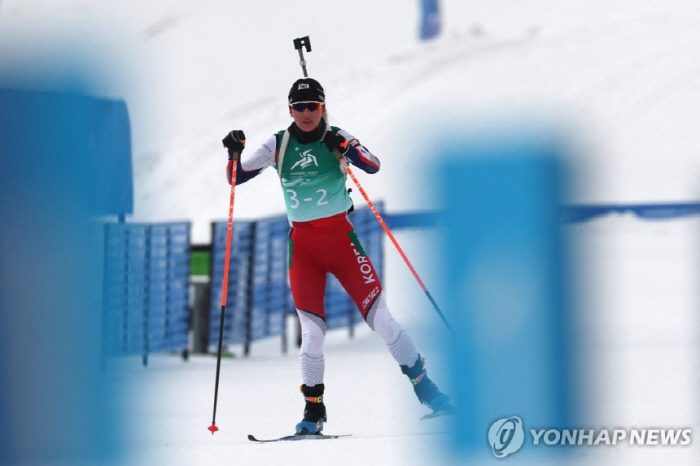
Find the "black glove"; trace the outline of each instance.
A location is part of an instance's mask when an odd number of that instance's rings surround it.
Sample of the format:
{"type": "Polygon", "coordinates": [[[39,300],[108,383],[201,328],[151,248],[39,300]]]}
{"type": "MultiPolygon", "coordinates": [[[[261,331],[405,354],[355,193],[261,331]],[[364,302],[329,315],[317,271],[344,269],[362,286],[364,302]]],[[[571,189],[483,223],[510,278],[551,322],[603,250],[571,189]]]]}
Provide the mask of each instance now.
{"type": "Polygon", "coordinates": [[[245,146],[245,136],[243,130],[232,130],[223,138],[222,142],[224,146],[228,149],[229,155],[230,160],[234,152],[242,152],[245,146]]]}
{"type": "Polygon", "coordinates": [[[322,141],[323,141],[331,152],[337,150],[343,155],[347,152],[349,145],[347,140],[341,135],[337,132],[332,131],[328,131],[324,136],[322,141]]]}

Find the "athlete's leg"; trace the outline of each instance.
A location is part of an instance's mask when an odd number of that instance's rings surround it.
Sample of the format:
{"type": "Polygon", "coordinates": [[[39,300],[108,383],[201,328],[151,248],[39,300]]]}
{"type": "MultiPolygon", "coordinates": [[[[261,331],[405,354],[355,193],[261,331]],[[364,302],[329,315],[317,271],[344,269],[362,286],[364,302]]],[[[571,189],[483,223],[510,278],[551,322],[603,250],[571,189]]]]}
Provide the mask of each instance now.
{"type": "Polygon", "coordinates": [[[349,241],[341,235],[337,236],[338,240],[333,249],[331,272],[335,275],[352,298],[371,329],[383,339],[393,357],[398,363],[403,373],[407,375],[419,400],[434,410],[449,409],[449,400],[428,377],[422,359],[406,331],[395,321],[386,304],[384,293],[374,268],[356,236],[354,231],[347,233],[349,241]]]}
{"type": "Polygon", "coordinates": [[[379,297],[372,305],[366,317],[366,321],[370,328],[375,331],[386,344],[390,352],[399,365],[405,365],[412,366],[418,358],[419,354],[412,341],[405,330],[395,321],[386,304],[384,292],[382,292],[379,297]]]}
{"type": "Polygon", "coordinates": [[[395,320],[389,311],[379,278],[370,259],[365,252],[354,230],[346,231],[353,227],[348,223],[347,227],[337,235],[332,249],[331,264],[330,269],[351,297],[369,326],[373,330],[382,338],[387,345],[392,355],[400,365],[413,365],[418,356],[418,352],[407,334],[395,320]]]}
{"type": "Polygon", "coordinates": [[[323,304],[326,282],[326,272],[323,257],[315,240],[314,235],[307,231],[293,229],[290,238],[290,254],[289,275],[292,294],[296,309],[300,319],[302,338],[300,357],[303,384],[310,386],[323,383],[324,369],[323,347],[326,333],[324,308],[323,304]]]}
{"type": "Polygon", "coordinates": [[[297,309],[301,325],[301,329],[302,339],[300,351],[300,360],[302,376],[302,383],[308,386],[312,386],[323,383],[324,379],[325,364],[323,351],[326,329],[325,322],[318,317],[301,309],[297,309]]]}
{"type": "Polygon", "coordinates": [[[335,276],[355,303],[362,316],[366,319],[368,312],[381,293],[382,285],[371,261],[364,250],[351,224],[347,222],[339,227],[332,238],[332,246],[328,250],[329,271],[335,276]]]}
{"type": "Polygon", "coordinates": [[[326,406],[323,401],[323,397],[325,386],[323,382],[325,365],[323,353],[323,345],[325,337],[325,322],[320,317],[305,311],[297,309],[301,323],[302,333],[302,343],[300,353],[300,359],[302,375],[302,382],[301,391],[304,397],[305,403],[302,421],[296,425],[295,430],[296,434],[319,433],[323,430],[323,425],[327,420],[326,406]]]}
{"type": "Polygon", "coordinates": [[[294,428],[297,434],[320,433],[327,418],[325,403],[323,403],[325,362],[323,352],[326,330],[323,304],[326,280],[325,258],[322,245],[318,243],[319,237],[312,232],[294,228],[290,235],[290,259],[289,270],[290,284],[295,305],[300,320],[302,339],[300,351],[300,361],[302,377],[301,389],[305,402],[303,418],[294,428]]]}
{"type": "Polygon", "coordinates": [[[449,397],[443,394],[428,376],[423,364],[424,362],[407,333],[393,318],[386,305],[384,293],[382,293],[368,313],[366,320],[368,324],[385,342],[395,360],[399,363],[401,370],[411,381],[414,391],[420,402],[429,406],[434,410],[450,410],[449,397]]]}

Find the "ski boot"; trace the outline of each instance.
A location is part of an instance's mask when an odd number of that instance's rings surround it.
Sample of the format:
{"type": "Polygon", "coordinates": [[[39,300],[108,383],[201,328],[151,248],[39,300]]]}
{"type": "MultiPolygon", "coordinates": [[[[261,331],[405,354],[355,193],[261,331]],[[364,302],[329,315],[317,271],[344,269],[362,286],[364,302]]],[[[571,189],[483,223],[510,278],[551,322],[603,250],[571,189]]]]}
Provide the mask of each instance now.
{"type": "Polygon", "coordinates": [[[303,420],[297,424],[295,433],[299,435],[320,434],[327,419],[326,408],[323,402],[324,384],[319,384],[311,387],[304,385],[301,386],[301,392],[303,393],[306,403],[303,420]]]}
{"type": "Polygon", "coordinates": [[[453,412],[453,408],[451,404],[448,396],[440,391],[433,381],[428,378],[426,369],[424,367],[424,358],[419,357],[411,368],[405,365],[400,366],[403,373],[407,375],[413,386],[416,395],[421,403],[431,408],[434,412],[427,416],[432,417],[442,414],[449,414],[453,412]]]}

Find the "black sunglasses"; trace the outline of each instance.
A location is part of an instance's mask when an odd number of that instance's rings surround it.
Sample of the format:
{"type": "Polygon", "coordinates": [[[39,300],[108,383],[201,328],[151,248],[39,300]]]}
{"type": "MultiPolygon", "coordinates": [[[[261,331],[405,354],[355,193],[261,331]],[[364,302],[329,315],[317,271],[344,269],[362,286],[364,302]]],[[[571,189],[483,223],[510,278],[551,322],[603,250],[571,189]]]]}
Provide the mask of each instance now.
{"type": "Polygon", "coordinates": [[[312,112],[319,110],[323,107],[323,103],[319,102],[297,102],[299,103],[294,103],[290,105],[295,111],[302,112],[307,109],[312,112]]]}

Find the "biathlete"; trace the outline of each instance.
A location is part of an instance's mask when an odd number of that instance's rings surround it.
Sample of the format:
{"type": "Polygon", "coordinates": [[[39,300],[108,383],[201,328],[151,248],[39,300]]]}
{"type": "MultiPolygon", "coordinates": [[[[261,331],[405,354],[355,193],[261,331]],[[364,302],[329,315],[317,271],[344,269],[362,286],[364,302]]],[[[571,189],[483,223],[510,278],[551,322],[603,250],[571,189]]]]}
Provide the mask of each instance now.
{"type": "MultiPolygon", "coordinates": [[[[268,167],[275,167],[279,175],[291,228],[289,244],[289,276],[294,303],[301,323],[302,339],[300,354],[302,381],[301,390],[305,400],[303,419],[296,426],[296,434],[316,434],[321,432],[328,418],[324,401],[324,343],[326,331],[324,305],[324,296],[327,273],[333,274],[352,298],[365,321],[383,340],[403,373],[407,375],[420,402],[437,411],[450,410],[449,400],[428,377],[421,357],[405,330],[394,320],[387,306],[381,283],[348,218],[352,205],[346,186],[346,175],[336,154],[341,154],[346,161],[372,175],[380,169],[380,161],[347,131],[328,125],[324,89],[315,79],[305,78],[294,82],[288,96],[289,112],[294,121],[288,128],[273,135],[245,161],[237,158],[236,184],[246,183],[268,167]]],[[[229,153],[227,175],[230,184],[234,152],[240,154],[246,145],[243,131],[233,130],[222,140],[229,153]]]]}

